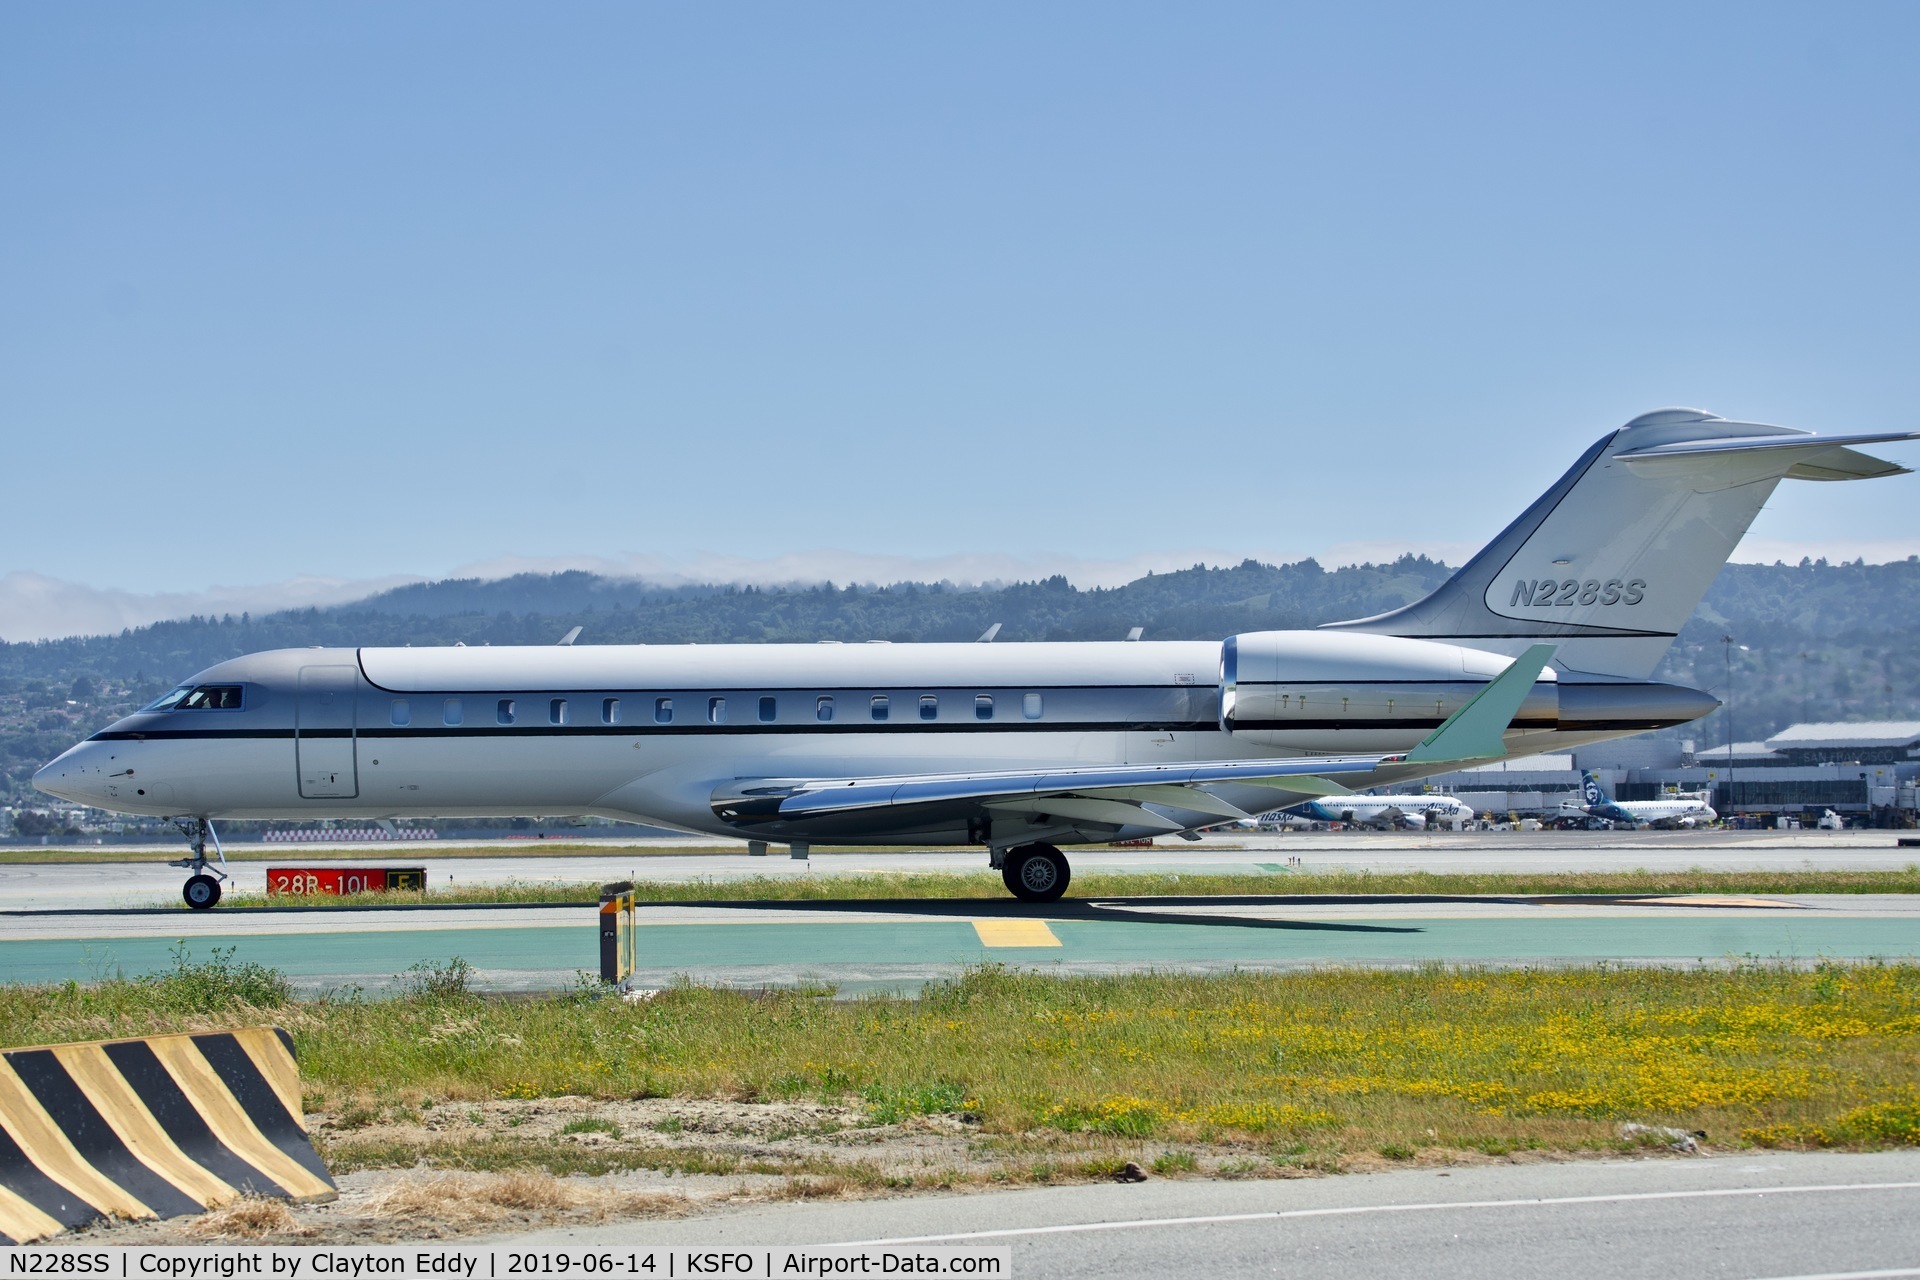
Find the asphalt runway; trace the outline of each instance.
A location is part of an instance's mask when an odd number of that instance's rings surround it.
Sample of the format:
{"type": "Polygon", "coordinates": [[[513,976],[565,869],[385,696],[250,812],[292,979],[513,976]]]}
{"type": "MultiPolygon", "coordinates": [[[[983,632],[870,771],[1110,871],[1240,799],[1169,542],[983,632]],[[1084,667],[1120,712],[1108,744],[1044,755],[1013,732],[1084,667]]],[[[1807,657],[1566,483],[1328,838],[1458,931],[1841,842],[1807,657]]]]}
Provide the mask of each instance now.
{"type": "MultiPolygon", "coordinates": [[[[1029,906],[1005,899],[648,906],[638,911],[638,986],[659,987],[684,974],[702,982],[746,987],[828,983],[841,992],[904,991],[992,961],[1050,972],[1287,970],[1331,963],[1397,967],[1447,960],[1505,965],[1613,962],[1691,965],[1758,959],[1799,961],[1920,957],[1920,895],[1812,895],[1790,898],[1426,898],[1380,895],[1345,898],[1264,896],[1231,898],[1135,898],[1029,906]]],[[[275,966],[307,991],[354,986],[380,990],[411,965],[463,958],[490,990],[562,989],[598,967],[598,913],[592,906],[542,907],[9,913],[0,917],[0,972],[14,982],[53,982],[165,971],[181,943],[198,959],[230,946],[238,959],[275,966]]]]}
{"type": "MultiPolygon", "coordinates": [[[[1271,875],[1281,891],[1286,876],[1316,871],[1511,873],[1623,870],[1894,870],[1920,864],[1920,848],[1901,848],[1894,831],[1800,832],[1493,832],[1456,833],[1293,832],[1208,835],[1197,843],[1166,839],[1147,849],[1068,848],[1075,872],[1271,875]]],[[[520,882],[598,882],[637,878],[667,881],[830,875],[880,871],[945,872],[986,870],[982,849],[814,854],[809,860],[792,860],[781,848],[764,857],[748,857],[740,842],[716,843],[705,853],[660,853],[699,843],[693,839],[594,840],[590,852],[552,857],[538,843],[497,841],[484,844],[233,845],[229,851],[266,861],[234,861],[228,868],[238,891],[264,892],[268,865],[295,866],[324,853],[327,865],[338,865],[341,853],[358,865],[424,865],[433,887],[520,882]]],[[[89,863],[87,848],[75,849],[72,862],[6,863],[0,850],[0,910],[146,906],[177,903],[184,873],[164,864],[183,851],[153,847],[151,861],[89,863]]]]}
{"type": "Polygon", "coordinates": [[[1920,1152],[1896,1151],[1870,1154],[1782,1153],[1413,1170],[1285,1181],[1154,1180],[1136,1186],[1092,1185],[965,1195],[775,1205],[674,1222],[554,1229],[499,1241],[499,1247],[623,1246],[640,1240],[661,1247],[731,1248],[849,1244],[1010,1246],[1013,1273],[1029,1280],[1092,1276],[1284,1276],[1353,1280],[1385,1276],[1609,1279],[1688,1275],[1823,1280],[1920,1275],[1920,1152]]]}

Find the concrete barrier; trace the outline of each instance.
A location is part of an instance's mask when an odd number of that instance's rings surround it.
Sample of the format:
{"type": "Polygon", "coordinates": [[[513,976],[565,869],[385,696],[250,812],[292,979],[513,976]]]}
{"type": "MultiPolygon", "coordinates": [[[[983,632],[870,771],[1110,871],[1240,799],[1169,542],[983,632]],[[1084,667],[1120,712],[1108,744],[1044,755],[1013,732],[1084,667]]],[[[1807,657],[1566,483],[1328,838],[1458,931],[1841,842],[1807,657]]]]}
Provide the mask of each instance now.
{"type": "Polygon", "coordinates": [[[199,1213],[248,1193],[306,1203],[333,1199],[338,1191],[306,1134],[297,1067],[290,1037],[277,1027],[14,1049],[0,1054],[0,1244],[28,1243],[106,1217],[139,1220],[199,1213]]]}

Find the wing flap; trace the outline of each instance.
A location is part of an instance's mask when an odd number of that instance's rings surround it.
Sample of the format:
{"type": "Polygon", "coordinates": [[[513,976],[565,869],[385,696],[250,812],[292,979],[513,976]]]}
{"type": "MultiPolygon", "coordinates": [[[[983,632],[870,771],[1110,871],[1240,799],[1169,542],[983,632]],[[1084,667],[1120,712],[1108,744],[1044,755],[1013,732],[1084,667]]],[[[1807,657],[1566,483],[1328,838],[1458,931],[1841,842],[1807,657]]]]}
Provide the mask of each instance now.
{"type": "Polygon", "coordinates": [[[1142,827],[1169,832],[1186,829],[1184,824],[1171,820],[1131,802],[1097,797],[1067,796],[1051,796],[1039,798],[991,803],[985,806],[990,813],[1013,813],[1062,818],[1116,827],[1142,827]]]}

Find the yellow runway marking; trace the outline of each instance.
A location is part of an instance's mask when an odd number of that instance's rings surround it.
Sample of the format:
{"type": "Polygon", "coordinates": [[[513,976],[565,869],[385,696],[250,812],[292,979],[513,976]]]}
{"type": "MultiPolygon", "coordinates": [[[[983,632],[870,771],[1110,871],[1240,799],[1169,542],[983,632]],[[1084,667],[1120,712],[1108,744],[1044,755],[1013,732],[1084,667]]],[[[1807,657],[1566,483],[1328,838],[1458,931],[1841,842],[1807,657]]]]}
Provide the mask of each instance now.
{"type": "Polygon", "coordinates": [[[984,947],[1058,947],[1063,945],[1045,921],[1037,920],[978,920],[971,922],[984,947]]]}

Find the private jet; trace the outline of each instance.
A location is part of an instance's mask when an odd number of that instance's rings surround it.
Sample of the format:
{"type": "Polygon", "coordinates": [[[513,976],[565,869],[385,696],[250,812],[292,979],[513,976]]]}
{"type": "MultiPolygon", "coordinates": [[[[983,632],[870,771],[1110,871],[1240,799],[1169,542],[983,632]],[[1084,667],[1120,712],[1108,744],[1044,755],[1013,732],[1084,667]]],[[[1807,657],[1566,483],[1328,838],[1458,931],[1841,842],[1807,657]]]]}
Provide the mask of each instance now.
{"type": "Polygon", "coordinates": [[[1505,755],[1556,751],[1692,721],[1719,705],[1708,693],[1650,679],[1657,664],[1779,480],[1851,481],[1905,471],[1853,446],[1920,438],[1920,432],[1825,435],[1671,408],[1644,415],[1603,436],[1506,529],[1429,597],[1388,613],[1305,630],[1252,632],[1205,642],[629,645],[277,650],[221,662],[64,753],[34,776],[41,791],[93,807],[178,820],[190,846],[183,897],[194,908],[214,906],[225,874],[216,821],[593,815],[781,845],[803,858],[812,843],[978,845],[1017,897],[1056,900],[1071,879],[1063,845],[1177,835],[1308,800],[1397,785],[1505,755]]]}

